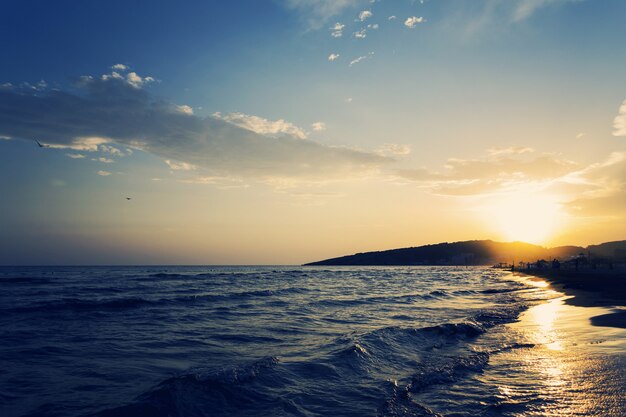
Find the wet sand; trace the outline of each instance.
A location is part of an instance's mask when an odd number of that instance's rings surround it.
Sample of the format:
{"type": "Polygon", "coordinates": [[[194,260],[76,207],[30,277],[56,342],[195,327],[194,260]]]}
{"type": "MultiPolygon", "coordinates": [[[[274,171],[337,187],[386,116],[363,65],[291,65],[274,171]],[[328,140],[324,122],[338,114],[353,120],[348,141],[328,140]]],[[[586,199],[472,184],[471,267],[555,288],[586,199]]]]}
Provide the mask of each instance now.
{"type": "Polygon", "coordinates": [[[516,273],[533,277],[532,279],[544,280],[555,290],[570,296],[563,301],[568,305],[579,307],[603,307],[611,309],[603,314],[590,317],[590,323],[595,326],[626,328],[626,311],[619,307],[626,307],[626,271],[583,271],[585,272],[553,269],[546,269],[542,270],[523,270],[516,273]]]}

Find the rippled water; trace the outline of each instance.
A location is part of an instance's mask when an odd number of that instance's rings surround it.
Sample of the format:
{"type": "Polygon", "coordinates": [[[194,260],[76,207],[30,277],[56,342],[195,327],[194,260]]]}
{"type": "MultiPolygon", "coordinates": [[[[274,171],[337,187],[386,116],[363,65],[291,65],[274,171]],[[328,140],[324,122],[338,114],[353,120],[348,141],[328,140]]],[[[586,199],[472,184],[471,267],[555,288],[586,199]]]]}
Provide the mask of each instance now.
{"type": "Polygon", "coordinates": [[[512,325],[527,308],[562,304],[554,292],[531,284],[506,272],[485,268],[428,267],[351,268],[291,267],[78,267],[74,268],[0,268],[0,415],[5,416],[270,416],[571,415],[625,415],[624,353],[621,334],[554,347],[555,338],[564,337],[535,319],[512,325]]]}

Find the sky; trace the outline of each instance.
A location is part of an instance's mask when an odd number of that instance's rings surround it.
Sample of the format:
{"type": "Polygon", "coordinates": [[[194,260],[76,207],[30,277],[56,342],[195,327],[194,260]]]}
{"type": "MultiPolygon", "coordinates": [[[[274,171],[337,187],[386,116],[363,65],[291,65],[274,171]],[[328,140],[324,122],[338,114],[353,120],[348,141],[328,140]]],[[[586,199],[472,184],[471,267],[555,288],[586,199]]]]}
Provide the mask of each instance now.
{"type": "Polygon", "coordinates": [[[547,246],[594,244],[626,238],[626,3],[620,0],[368,0],[98,1],[46,1],[4,0],[0,26],[0,265],[93,264],[298,264],[352,253],[473,239],[520,240],[547,246]]]}

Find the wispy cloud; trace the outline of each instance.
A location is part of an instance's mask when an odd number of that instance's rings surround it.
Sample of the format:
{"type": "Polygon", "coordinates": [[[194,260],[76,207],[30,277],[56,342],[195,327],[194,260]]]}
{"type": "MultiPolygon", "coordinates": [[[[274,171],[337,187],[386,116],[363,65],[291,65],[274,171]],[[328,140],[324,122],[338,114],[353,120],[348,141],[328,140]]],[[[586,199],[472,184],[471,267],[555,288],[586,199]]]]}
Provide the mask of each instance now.
{"type": "Polygon", "coordinates": [[[105,77],[82,77],[73,90],[51,90],[43,92],[12,88],[0,89],[0,136],[16,139],[39,139],[54,148],[61,148],[95,152],[107,145],[109,152],[116,153],[113,149],[139,149],[166,160],[181,162],[196,166],[211,175],[257,178],[327,179],[331,178],[344,179],[377,169],[391,160],[375,153],[334,146],[328,146],[306,139],[306,131],[282,119],[273,121],[257,116],[235,113],[205,117],[180,112],[175,105],[151,94],[141,85],[134,84],[126,77],[109,76],[105,77]]]}
{"type": "Polygon", "coordinates": [[[302,17],[312,29],[317,29],[323,26],[325,22],[349,8],[355,7],[361,4],[366,4],[365,0],[281,0],[282,4],[289,9],[298,11],[302,17]]]}
{"type": "Polygon", "coordinates": [[[354,59],[349,63],[349,67],[351,67],[363,61],[364,60],[371,58],[374,54],[374,52],[370,52],[366,55],[362,56],[360,56],[354,59]]]}
{"type": "Polygon", "coordinates": [[[340,56],[340,55],[335,53],[331,53],[328,57],[328,61],[332,61],[330,62],[337,60],[340,56]]]}
{"type": "Polygon", "coordinates": [[[615,136],[626,136],[626,100],[624,100],[619,109],[618,114],[615,118],[613,124],[614,129],[613,134],[615,136]]]}
{"type": "Polygon", "coordinates": [[[100,170],[96,173],[100,176],[106,176],[104,177],[112,175],[112,173],[108,171],[100,170]]]}
{"type": "Polygon", "coordinates": [[[85,155],[81,154],[73,154],[69,153],[65,155],[72,159],[81,159],[85,158],[85,155]]]}
{"type": "Polygon", "coordinates": [[[439,194],[454,195],[473,195],[497,192],[505,190],[513,190],[521,184],[531,182],[555,180],[580,169],[578,164],[551,154],[536,155],[532,152],[496,153],[488,152],[488,156],[480,159],[472,159],[450,158],[442,170],[435,171],[422,168],[399,170],[398,175],[403,178],[417,182],[422,186],[430,189],[439,194]]]}
{"type": "Polygon", "coordinates": [[[167,159],[163,161],[168,165],[170,169],[175,170],[187,171],[194,170],[198,167],[195,167],[195,166],[185,162],[180,162],[168,160],[167,159]]]}
{"type": "Polygon", "coordinates": [[[308,136],[305,131],[299,127],[282,119],[274,121],[257,116],[236,112],[222,115],[219,111],[212,116],[261,135],[269,135],[286,134],[300,139],[304,139],[308,136]]]}

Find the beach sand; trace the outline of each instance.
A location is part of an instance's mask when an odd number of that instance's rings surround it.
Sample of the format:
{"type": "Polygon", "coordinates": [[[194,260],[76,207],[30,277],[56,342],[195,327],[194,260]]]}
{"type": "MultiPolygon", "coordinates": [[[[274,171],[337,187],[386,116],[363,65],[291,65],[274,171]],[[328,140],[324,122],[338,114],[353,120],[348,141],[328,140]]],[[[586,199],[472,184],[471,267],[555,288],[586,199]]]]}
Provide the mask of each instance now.
{"type": "Polygon", "coordinates": [[[563,280],[548,281],[543,277],[534,277],[518,275],[517,278],[553,293],[547,302],[532,306],[520,315],[519,321],[506,325],[518,335],[520,342],[534,347],[529,349],[517,349],[494,356],[490,362],[490,370],[482,376],[498,387],[499,395],[507,400],[499,411],[503,415],[548,416],[626,416],[626,399],[623,394],[623,388],[626,384],[626,309],[622,309],[624,300],[617,297],[607,297],[603,291],[590,291],[574,288],[563,280]],[[523,412],[516,410],[515,404],[523,405],[523,412]]]}
{"type": "Polygon", "coordinates": [[[626,307],[626,272],[622,271],[608,272],[593,272],[589,271],[583,272],[556,270],[547,269],[547,270],[525,271],[517,273],[523,276],[528,276],[531,282],[546,282],[551,288],[568,296],[564,300],[565,304],[572,306],[588,308],[595,307],[605,307],[605,310],[587,310],[599,313],[589,318],[589,323],[594,326],[626,328],[626,310],[622,307],[626,307]]]}

